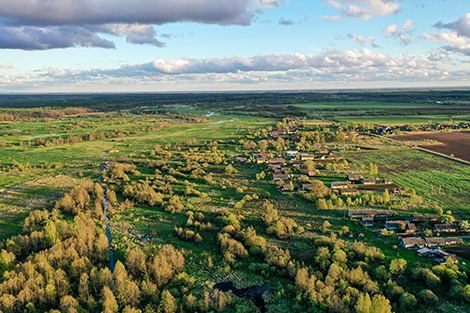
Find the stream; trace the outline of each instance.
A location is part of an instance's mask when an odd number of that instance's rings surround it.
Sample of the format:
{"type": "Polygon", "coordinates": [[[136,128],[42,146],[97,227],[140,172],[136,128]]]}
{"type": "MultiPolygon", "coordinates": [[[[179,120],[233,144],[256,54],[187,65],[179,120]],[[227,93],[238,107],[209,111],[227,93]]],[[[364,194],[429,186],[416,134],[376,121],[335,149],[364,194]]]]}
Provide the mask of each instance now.
{"type": "Polygon", "coordinates": [[[109,268],[110,268],[111,273],[113,273],[115,264],[114,263],[114,256],[113,258],[114,253],[112,249],[112,240],[111,236],[109,223],[109,219],[107,216],[108,201],[106,198],[106,189],[104,188],[104,184],[102,180],[102,176],[100,176],[99,180],[100,184],[103,189],[103,216],[105,219],[106,230],[105,232],[108,239],[109,254],[110,262],[109,268]]]}

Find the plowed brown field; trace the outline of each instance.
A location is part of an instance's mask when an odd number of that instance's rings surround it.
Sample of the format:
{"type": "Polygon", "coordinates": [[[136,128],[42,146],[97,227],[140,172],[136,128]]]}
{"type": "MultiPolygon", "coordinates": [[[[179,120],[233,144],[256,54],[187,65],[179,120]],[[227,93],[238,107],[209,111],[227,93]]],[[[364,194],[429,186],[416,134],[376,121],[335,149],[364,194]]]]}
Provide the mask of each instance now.
{"type": "Polygon", "coordinates": [[[433,140],[443,144],[418,145],[419,147],[447,155],[451,155],[452,154],[456,157],[470,162],[470,131],[454,131],[456,132],[440,133],[435,132],[433,133],[424,133],[405,135],[392,136],[388,136],[387,138],[398,141],[412,141],[433,140]]]}

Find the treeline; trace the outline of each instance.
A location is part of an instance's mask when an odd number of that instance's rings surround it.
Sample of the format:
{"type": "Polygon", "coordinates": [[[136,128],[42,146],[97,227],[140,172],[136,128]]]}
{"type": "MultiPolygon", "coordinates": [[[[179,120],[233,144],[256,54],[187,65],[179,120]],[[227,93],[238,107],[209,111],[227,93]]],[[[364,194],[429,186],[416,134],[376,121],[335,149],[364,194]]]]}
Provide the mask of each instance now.
{"type": "Polygon", "coordinates": [[[0,109],[0,122],[17,121],[30,121],[43,118],[60,118],[72,115],[85,115],[91,112],[91,110],[86,108],[40,108],[36,109],[21,110],[19,109],[14,110],[8,109],[0,109]]]}

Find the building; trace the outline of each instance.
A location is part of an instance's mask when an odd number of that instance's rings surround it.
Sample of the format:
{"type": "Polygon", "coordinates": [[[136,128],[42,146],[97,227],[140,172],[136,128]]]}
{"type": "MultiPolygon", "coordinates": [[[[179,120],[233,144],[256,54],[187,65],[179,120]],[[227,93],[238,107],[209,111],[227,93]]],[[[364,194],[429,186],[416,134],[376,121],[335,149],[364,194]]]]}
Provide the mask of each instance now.
{"type": "Polygon", "coordinates": [[[385,178],[384,180],[384,184],[393,184],[393,180],[389,178],[385,178]]]}
{"type": "Polygon", "coordinates": [[[315,155],[305,154],[301,154],[301,160],[311,160],[315,159],[315,155]]]}
{"type": "Polygon", "coordinates": [[[453,224],[435,224],[434,227],[436,232],[456,232],[458,229],[457,225],[453,224]]]}
{"type": "Polygon", "coordinates": [[[288,180],[290,179],[290,175],[288,174],[273,174],[273,181],[282,180],[288,180]]]}
{"type": "Polygon", "coordinates": [[[298,151],[287,151],[286,154],[288,156],[296,156],[298,153],[298,151]]]}
{"type": "Polygon", "coordinates": [[[410,237],[408,238],[401,238],[400,242],[400,246],[407,249],[420,248],[422,248],[426,246],[426,242],[423,238],[415,237],[410,237]]]}
{"type": "Polygon", "coordinates": [[[372,218],[377,217],[388,217],[395,216],[394,212],[390,210],[378,210],[368,209],[365,209],[361,210],[349,210],[348,213],[348,217],[353,218],[372,217],[372,218]]]}
{"type": "Polygon", "coordinates": [[[363,184],[365,185],[369,185],[376,184],[376,178],[374,177],[370,177],[368,178],[364,178],[362,181],[363,184]]]}
{"type": "Polygon", "coordinates": [[[348,176],[347,176],[349,181],[360,181],[361,179],[360,175],[358,174],[348,174],[348,176]]]}
{"type": "Polygon", "coordinates": [[[344,182],[332,182],[331,184],[331,188],[334,189],[341,189],[348,188],[348,182],[346,181],[342,181],[344,182]]]}
{"type": "Polygon", "coordinates": [[[356,188],[342,188],[344,189],[340,189],[340,194],[343,195],[355,195],[358,191],[358,189],[356,188]]]}
{"type": "Polygon", "coordinates": [[[371,217],[363,217],[361,220],[361,225],[364,227],[369,227],[374,226],[374,219],[371,217]]]}
{"type": "Polygon", "coordinates": [[[386,221],[385,226],[386,229],[389,230],[400,230],[402,226],[404,230],[406,229],[406,225],[409,224],[409,221],[399,220],[395,221],[386,221]],[[405,225],[403,226],[401,225],[405,225]]]}
{"type": "Polygon", "coordinates": [[[415,222],[432,222],[440,220],[438,219],[440,218],[436,215],[428,215],[414,214],[411,216],[411,220],[415,222]]]}

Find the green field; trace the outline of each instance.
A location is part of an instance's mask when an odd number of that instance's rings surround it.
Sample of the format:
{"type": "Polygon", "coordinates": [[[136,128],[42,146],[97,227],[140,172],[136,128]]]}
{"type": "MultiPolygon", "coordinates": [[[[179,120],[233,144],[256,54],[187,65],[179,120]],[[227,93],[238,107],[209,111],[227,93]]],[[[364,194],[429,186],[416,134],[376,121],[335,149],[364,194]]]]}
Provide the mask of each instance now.
{"type": "Polygon", "coordinates": [[[311,110],[320,110],[324,109],[329,110],[333,110],[346,111],[351,109],[358,110],[388,110],[392,109],[415,108],[419,108],[440,107],[439,105],[433,104],[418,104],[413,103],[387,102],[378,102],[356,101],[358,102],[350,101],[337,101],[333,102],[327,102],[309,103],[293,104],[293,105],[304,109],[311,110]]]}
{"type": "Polygon", "coordinates": [[[359,123],[382,124],[386,125],[391,124],[403,124],[424,123],[439,122],[460,121],[470,121],[470,116],[453,116],[449,117],[439,116],[421,116],[383,116],[351,117],[339,117],[334,119],[342,123],[347,124],[352,122],[359,123]]]}

